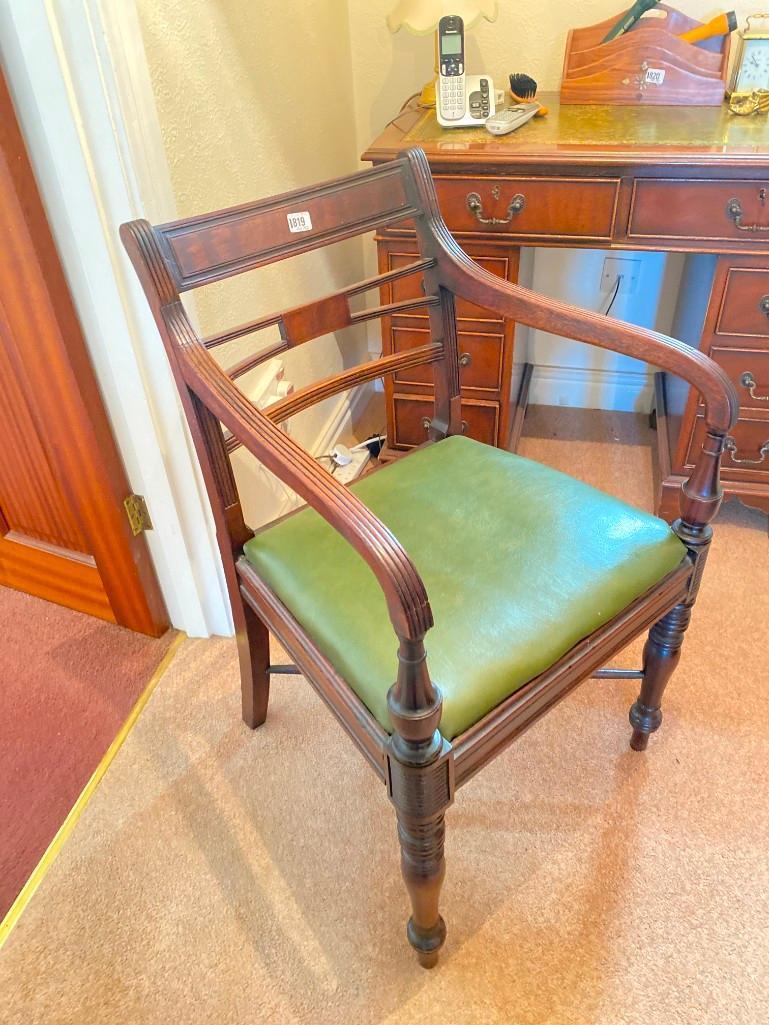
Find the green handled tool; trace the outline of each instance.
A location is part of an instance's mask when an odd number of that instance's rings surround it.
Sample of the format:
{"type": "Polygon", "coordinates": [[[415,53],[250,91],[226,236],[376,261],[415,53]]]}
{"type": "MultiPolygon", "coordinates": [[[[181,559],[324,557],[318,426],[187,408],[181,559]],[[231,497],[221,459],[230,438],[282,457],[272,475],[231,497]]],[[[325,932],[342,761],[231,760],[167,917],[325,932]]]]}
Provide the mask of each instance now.
{"type": "Polygon", "coordinates": [[[619,20],[601,42],[606,43],[627,32],[641,17],[645,13],[654,7],[660,0],[636,0],[636,2],[619,20]]]}

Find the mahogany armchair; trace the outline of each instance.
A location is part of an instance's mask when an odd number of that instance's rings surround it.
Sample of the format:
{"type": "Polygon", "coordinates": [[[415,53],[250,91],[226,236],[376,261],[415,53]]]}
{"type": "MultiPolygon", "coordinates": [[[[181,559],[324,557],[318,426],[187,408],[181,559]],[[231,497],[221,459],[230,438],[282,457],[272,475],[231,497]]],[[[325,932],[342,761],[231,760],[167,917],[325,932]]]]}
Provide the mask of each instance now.
{"type": "Polygon", "coordinates": [[[571,307],[501,281],[475,264],[457,245],[442,221],[425,155],[416,148],[390,163],[345,178],[239,207],[154,227],[141,219],[122,226],[121,237],[140,278],[170,360],[206,482],[236,623],[244,721],[254,729],[266,720],[270,674],[268,630],[276,635],[384,784],[395,807],[405,883],[413,906],[406,933],[423,967],[434,966],[447,932],[437,904],[444,871],[444,816],[457,788],[587,677],[638,678],[641,692],[630,710],[633,749],[641,751],[661,724],[661,696],[677,662],[699,585],[720,499],[719,464],[725,437],[736,419],[737,399],[725,373],[705,355],[662,335],[571,307]],[[463,437],[455,314],[456,295],[529,325],[644,360],[688,380],[705,402],[707,434],[692,476],[682,490],[680,519],[670,526],[545,466],[463,437]],[[359,234],[408,220],[414,227],[421,255],[410,265],[361,281],[319,300],[200,339],[185,313],[179,293],[359,234]],[[346,488],[277,426],[280,422],[332,394],[420,364],[432,364],[436,402],[426,444],[346,488]],[[346,370],[257,410],[234,382],[241,374],[283,351],[359,322],[426,307],[431,335],[425,344],[346,370]],[[254,533],[245,525],[228,454],[241,444],[304,499],[307,507],[254,533]],[[282,340],[223,371],[208,350],[275,324],[282,340]],[[602,664],[641,632],[650,629],[640,670],[601,670],[602,664]],[[423,296],[388,302],[388,285],[408,275],[422,275],[423,296]],[[384,304],[353,313],[349,298],[381,289],[384,304]]]}

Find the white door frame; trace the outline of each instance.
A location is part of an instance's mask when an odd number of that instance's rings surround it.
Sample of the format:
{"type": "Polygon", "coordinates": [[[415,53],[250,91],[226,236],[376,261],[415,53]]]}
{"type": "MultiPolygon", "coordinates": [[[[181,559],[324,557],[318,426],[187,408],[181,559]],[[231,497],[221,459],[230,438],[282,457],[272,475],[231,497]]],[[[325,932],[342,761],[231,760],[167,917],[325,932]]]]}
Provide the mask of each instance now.
{"type": "Polygon", "coordinates": [[[133,490],[146,496],[154,526],[147,538],[173,625],[193,636],[232,633],[232,621],[213,523],[198,466],[165,354],[145,299],[117,236],[121,222],[144,215],[153,221],[174,219],[174,200],[134,0],[6,0],[0,4],[0,46],[5,72],[114,432],[133,490]]]}

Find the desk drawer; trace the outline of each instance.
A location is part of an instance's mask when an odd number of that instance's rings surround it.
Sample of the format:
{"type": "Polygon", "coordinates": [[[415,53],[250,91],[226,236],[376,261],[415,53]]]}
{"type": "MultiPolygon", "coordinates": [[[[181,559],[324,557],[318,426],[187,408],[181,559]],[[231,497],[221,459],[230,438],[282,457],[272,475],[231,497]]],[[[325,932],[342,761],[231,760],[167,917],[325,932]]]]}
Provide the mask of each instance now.
{"type": "MultiPolygon", "coordinates": [[[[457,334],[460,354],[460,383],[462,388],[491,393],[496,398],[501,387],[503,368],[504,334],[480,334],[461,331],[457,334]]],[[[393,352],[401,352],[427,344],[430,338],[429,329],[401,326],[394,317],[392,329],[393,352]]],[[[432,387],[435,381],[432,365],[425,364],[394,374],[395,383],[432,387]]]]}
{"type": "MultiPolygon", "coordinates": [[[[394,431],[393,444],[397,447],[411,447],[421,444],[427,439],[428,431],[427,421],[432,417],[434,410],[432,397],[405,396],[396,394],[394,398],[394,431]]],[[[474,401],[462,399],[462,416],[466,434],[474,439],[490,445],[498,445],[499,407],[498,403],[474,401]]]]}
{"type": "Polygon", "coordinates": [[[769,338],[769,270],[744,267],[732,267],[728,270],[723,299],[719,310],[715,333],[722,335],[762,338],[769,338]]]}
{"type": "MultiPolygon", "coordinates": [[[[517,253],[515,261],[504,250],[497,253],[482,253],[475,247],[466,247],[467,253],[481,266],[489,272],[505,280],[513,280],[517,274],[517,253]]],[[[458,320],[472,320],[490,325],[502,325],[503,319],[494,312],[482,308],[458,296],[455,303],[458,320]]],[[[384,301],[395,302],[417,297],[423,294],[421,276],[415,275],[397,280],[389,285],[389,294],[384,301]]],[[[399,269],[419,259],[418,251],[410,246],[399,243],[388,243],[385,271],[399,269]]],[[[411,313],[408,319],[427,318],[427,309],[411,313]]]]}
{"type": "Polygon", "coordinates": [[[619,184],[619,179],[598,179],[485,177],[481,178],[442,176],[435,176],[434,180],[441,210],[450,230],[456,233],[499,234],[517,238],[542,236],[607,239],[612,237],[619,184]],[[470,205],[479,201],[480,205],[474,211],[470,205]],[[495,218],[498,223],[484,223],[495,218]]]}
{"type": "Polygon", "coordinates": [[[641,178],[634,182],[628,236],[639,238],[661,238],[724,241],[737,240],[744,244],[759,243],[766,245],[769,233],[740,229],[728,209],[733,200],[737,202],[742,212],[740,222],[744,227],[756,224],[769,227],[769,179],[745,181],[713,180],[670,180],[641,178]]]}
{"type": "MultiPolygon", "coordinates": [[[[753,416],[743,415],[730,433],[731,444],[727,440],[727,448],[722,457],[722,474],[725,478],[769,480],[769,420],[757,414],[753,416]]],[[[703,416],[697,416],[687,457],[687,467],[692,467],[701,449],[705,433],[705,424],[703,416]]]]}
{"type": "Polygon", "coordinates": [[[769,415],[769,350],[730,348],[712,346],[709,354],[725,371],[734,384],[738,394],[741,408],[750,409],[765,409],[769,415]]]}

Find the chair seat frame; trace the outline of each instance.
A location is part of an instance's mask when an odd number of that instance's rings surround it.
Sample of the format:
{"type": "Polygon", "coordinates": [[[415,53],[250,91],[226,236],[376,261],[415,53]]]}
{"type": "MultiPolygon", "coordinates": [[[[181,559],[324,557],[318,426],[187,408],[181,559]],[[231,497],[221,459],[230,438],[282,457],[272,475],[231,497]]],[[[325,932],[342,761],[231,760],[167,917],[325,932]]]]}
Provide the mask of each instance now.
{"type": "Polygon", "coordinates": [[[154,227],[141,219],[122,226],[121,235],[151,308],[168,355],[209,494],[236,627],[244,721],[253,729],[265,721],[270,690],[269,631],[279,640],[383,782],[397,814],[402,873],[413,906],[406,933],[423,967],[433,967],[447,932],[438,907],[444,872],[444,817],[457,789],[584,680],[596,675],[640,678],[640,694],[630,710],[632,748],[641,752],[661,722],[661,696],[678,661],[712,537],[711,522],[721,502],[720,457],[739,410],[736,394],[724,372],[704,354],[664,335],[569,306],[500,280],[474,263],[456,243],[442,220],[424,152],[413,148],[391,162],[351,176],[246,205],[154,227]],[[672,527],[688,551],[680,566],[615,617],[449,743],[440,733],[442,694],[430,677],[424,639],[433,622],[428,596],[414,564],[392,533],[369,509],[281,430],[280,421],[333,394],[415,365],[433,364],[435,403],[427,444],[462,432],[455,298],[460,297],[512,320],[643,360],[688,381],[704,401],[706,432],[691,478],[681,488],[681,516],[672,527]],[[382,588],[398,647],[387,704],[394,732],[388,735],[242,553],[253,533],[244,521],[229,455],[241,445],[325,518],[364,558],[382,588]],[[406,221],[415,230],[421,256],[414,264],[359,282],[322,299],[201,338],[193,328],[181,302],[182,292],[354,236],[406,221]],[[234,381],[269,358],[323,334],[419,307],[427,309],[431,338],[428,344],[347,370],[306,387],[263,410],[257,410],[234,381]],[[282,340],[223,371],[209,349],[276,324],[282,340]],[[649,633],[639,671],[600,671],[605,662],[646,629],[649,633]],[[389,288],[399,277],[421,274],[424,296],[394,302],[389,288]],[[383,302],[370,310],[351,312],[349,298],[379,288],[383,302]]]}
{"type": "MultiPolygon", "coordinates": [[[[451,742],[455,789],[465,783],[485,764],[629,643],[687,597],[693,570],[692,562],[687,558],[654,588],[637,599],[617,616],[577,644],[543,673],[529,681],[451,742]]],[[[306,633],[301,625],[245,558],[239,558],[237,567],[243,599],[263,621],[293,659],[297,671],[308,680],[383,782],[387,783],[390,736],[306,633]]],[[[640,674],[633,671],[626,675],[632,678],[640,674]]]]}

